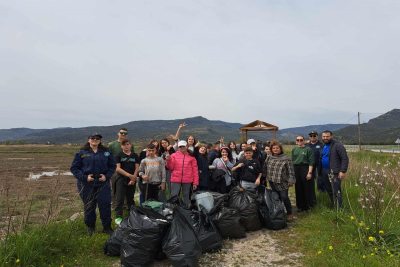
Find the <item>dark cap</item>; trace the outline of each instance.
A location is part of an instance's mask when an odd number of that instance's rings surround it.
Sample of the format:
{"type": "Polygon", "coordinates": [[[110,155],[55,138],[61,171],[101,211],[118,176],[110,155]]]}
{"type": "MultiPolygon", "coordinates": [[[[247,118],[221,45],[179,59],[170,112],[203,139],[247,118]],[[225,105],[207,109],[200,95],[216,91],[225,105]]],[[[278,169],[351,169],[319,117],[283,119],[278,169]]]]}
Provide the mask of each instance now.
{"type": "Polygon", "coordinates": [[[101,135],[97,133],[92,133],[87,137],[90,138],[97,136],[100,138],[102,138],[102,135],[101,135]]]}
{"type": "Polygon", "coordinates": [[[308,134],[311,135],[318,135],[318,134],[316,131],[312,131],[308,134]]]}

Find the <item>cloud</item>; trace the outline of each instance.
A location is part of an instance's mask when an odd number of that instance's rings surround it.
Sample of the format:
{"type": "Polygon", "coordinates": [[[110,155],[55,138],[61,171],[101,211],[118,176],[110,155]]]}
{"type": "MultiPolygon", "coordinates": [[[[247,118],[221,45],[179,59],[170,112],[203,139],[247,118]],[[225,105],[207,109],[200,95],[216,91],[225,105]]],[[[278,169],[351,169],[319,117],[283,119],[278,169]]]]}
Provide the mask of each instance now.
{"type": "Polygon", "coordinates": [[[3,4],[0,13],[0,34],[6,38],[0,44],[0,88],[3,101],[0,109],[2,128],[23,127],[41,128],[116,124],[139,119],[174,119],[201,115],[206,118],[245,123],[258,119],[266,121],[283,128],[323,123],[336,123],[346,121],[359,111],[366,113],[383,113],[397,107],[396,88],[400,85],[396,75],[399,71],[399,19],[400,3],[393,1],[281,1],[71,1],[61,3],[41,0],[37,1],[10,1],[3,4]],[[8,112],[16,107],[19,112],[8,112]]]}

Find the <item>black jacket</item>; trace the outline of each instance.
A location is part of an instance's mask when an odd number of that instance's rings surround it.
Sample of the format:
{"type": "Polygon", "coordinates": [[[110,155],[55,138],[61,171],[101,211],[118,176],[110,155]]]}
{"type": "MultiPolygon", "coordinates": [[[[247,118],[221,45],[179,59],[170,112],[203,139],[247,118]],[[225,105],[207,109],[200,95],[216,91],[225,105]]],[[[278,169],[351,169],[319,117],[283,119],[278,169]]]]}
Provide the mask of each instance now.
{"type": "Polygon", "coordinates": [[[226,186],[225,175],[226,174],[224,170],[220,169],[215,169],[212,174],[212,178],[210,182],[209,189],[209,191],[214,192],[218,192],[223,194],[228,193],[229,193],[226,186]]]}
{"type": "Polygon", "coordinates": [[[243,163],[243,167],[238,168],[237,170],[240,181],[242,181],[255,182],[257,179],[260,173],[262,173],[262,170],[258,160],[251,160],[243,159],[238,161],[235,165],[236,166],[241,163],[243,163]]]}
{"type": "Polygon", "coordinates": [[[193,156],[196,158],[198,167],[199,177],[199,186],[206,187],[210,186],[209,185],[210,176],[209,169],[209,165],[207,160],[205,156],[199,153],[199,147],[194,147],[194,149],[193,156]]]}
{"type": "MultiPolygon", "coordinates": [[[[340,172],[346,173],[348,168],[349,161],[346,149],[345,148],[342,144],[332,139],[331,144],[329,151],[329,166],[332,171],[333,169],[333,172],[336,176],[340,172]]],[[[325,145],[325,143],[322,148],[321,153],[319,160],[319,163],[318,170],[320,176],[322,172],[322,152],[325,145]]]]}
{"type": "Polygon", "coordinates": [[[322,144],[319,140],[314,144],[310,143],[312,142],[306,144],[306,146],[310,147],[312,150],[314,154],[315,164],[313,165],[318,167],[319,163],[318,159],[320,158],[322,152],[323,142],[322,144]]]}

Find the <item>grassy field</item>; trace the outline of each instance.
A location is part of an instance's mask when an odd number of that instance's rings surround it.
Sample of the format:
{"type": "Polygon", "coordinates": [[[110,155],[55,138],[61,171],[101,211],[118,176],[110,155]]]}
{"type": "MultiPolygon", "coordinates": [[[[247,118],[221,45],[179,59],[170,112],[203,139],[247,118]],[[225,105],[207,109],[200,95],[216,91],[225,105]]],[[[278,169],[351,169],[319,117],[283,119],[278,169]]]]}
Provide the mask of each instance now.
{"type": "MultiPolygon", "coordinates": [[[[62,174],[68,171],[74,154],[80,148],[68,146],[30,146],[0,146],[0,266],[112,266],[118,259],[103,256],[103,246],[108,237],[101,233],[102,226],[98,220],[96,234],[91,237],[86,236],[86,229],[81,216],[82,205],[76,189],[76,180],[73,176],[60,174],[49,177],[44,176],[36,180],[26,180],[32,174],[59,170],[62,174]],[[67,220],[74,214],[79,216],[76,220],[67,220]]],[[[321,192],[317,194],[318,207],[307,213],[295,214],[297,218],[287,229],[274,232],[268,231],[282,249],[290,253],[299,252],[304,255],[300,261],[302,266],[399,266],[400,240],[400,216],[397,211],[399,204],[399,166],[400,158],[396,155],[367,152],[350,153],[350,167],[342,187],[345,206],[343,210],[331,210],[329,197],[321,192]]],[[[290,189],[291,199],[294,200],[294,190],[290,189]]],[[[291,148],[285,147],[286,152],[290,153],[291,148]]]]}

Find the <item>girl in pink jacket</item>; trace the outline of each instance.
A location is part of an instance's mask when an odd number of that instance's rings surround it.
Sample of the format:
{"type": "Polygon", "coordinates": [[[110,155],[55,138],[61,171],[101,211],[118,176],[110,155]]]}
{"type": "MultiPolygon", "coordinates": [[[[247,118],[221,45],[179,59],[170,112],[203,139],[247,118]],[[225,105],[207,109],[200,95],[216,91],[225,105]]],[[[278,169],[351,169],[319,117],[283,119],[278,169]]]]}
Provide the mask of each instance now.
{"type": "Polygon", "coordinates": [[[169,170],[171,170],[171,188],[170,197],[180,194],[179,193],[182,186],[182,190],[183,200],[187,206],[189,204],[189,195],[192,182],[193,184],[193,190],[197,190],[196,189],[199,183],[199,179],[197,161],[191,154],[188,150],[186,141],[179,141],[178,146],[180,150],[171,155],[167,151],[166,161],[166,165],[169,170]]]}

